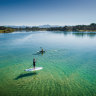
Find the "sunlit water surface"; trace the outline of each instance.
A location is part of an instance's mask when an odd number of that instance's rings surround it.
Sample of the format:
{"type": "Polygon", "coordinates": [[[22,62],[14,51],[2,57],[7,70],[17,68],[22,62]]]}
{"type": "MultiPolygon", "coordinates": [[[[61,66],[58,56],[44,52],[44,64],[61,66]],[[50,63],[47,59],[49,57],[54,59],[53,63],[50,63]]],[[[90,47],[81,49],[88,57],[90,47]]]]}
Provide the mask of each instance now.
{"type": "Polygon", "coordinates": [[[39,31],[31,32],[26,32],[22,31],[24,32],[16,32],[12,33],[0,34],[0,96],[96,96],[96,33],[89,33],[83,32],[85,33],[71,32],[43,32],[39,31]],[[32,62],[33,58],[36,58],[36,66],[39,67],[43,67],[43,69],[39,71],[33,72],[25,72],[24,70],[32,67],[32,62]],[[40,49],[41,46],[45,51],[46,49],[46,53],[42,54],[37,54],[40,49]]]}

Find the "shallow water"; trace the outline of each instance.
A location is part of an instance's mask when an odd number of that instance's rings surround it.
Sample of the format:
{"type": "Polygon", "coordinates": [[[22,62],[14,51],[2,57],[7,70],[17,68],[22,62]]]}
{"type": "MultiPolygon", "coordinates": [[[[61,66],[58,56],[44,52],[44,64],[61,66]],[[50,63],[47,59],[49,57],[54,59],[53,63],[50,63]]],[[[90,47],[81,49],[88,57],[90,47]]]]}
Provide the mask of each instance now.
{"type": "Polygon", "coordinates": [[[95,96],[96,94],[96,32],[92,33],[86,32],[82,33],[76,32],[48,32],[36,31],[34,32],[16,32],[12,33],[0,34],[0,96],[95,96]],[[32,62],[33,58],[36,58],[36,66],[39,67],[43,67],[43,69],[39,71],[33,72],[25,72],[24,70],[32,67],[32,62]],[[43,54],[37,54],[40,49],[40,47],[44,48],[47,51],[43,54]]]}

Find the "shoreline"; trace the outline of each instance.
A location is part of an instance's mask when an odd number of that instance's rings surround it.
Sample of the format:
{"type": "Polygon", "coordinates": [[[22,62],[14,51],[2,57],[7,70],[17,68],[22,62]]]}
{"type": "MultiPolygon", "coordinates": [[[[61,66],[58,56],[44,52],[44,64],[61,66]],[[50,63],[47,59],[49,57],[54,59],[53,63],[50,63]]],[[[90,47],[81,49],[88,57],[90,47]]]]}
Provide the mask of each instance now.
{"type": "Polygon", "coordinates": [[[57,31],[70,32],[96,32],[96,23],[92,23],[89,25],[83,25],[69,26],[64,26],[60,27],[62,26],[56,27],[52,27],[52,26],[47,28],[46,26],[46,28],[42,27],[42,28],[38,26],[37,28],[37,26],[33,27],[31,27],[27,26],[23,28],[22,26],[13,28],[14,27],[9,26],[11,27],[1,26],[0,27],[0,33],[8,33],[16,31],[27,31],[25,32],[30,31],[57,31]]]}
{"type": "MultiPolygon", "coordinates": [[[[0,30],[0,33],[9,33],[16,32],[20,31],[20,32],[24,31],[28,32],[35,31],[44,31],[42,32],[47,31],[49,30],[29,30],[31,31],[27,30],[11,30],[13,31],[0,30]]],[[[78,31],[66,31],[56,30],[52,30],[52,31],[53,32],[59,32],[57,31],[62,32],[73,32],[84,33],[88,33],[86,32],[90,33],[94,33],[95,32],[96,34],[96,30],[92,31],[94,30],[89,30],[85,31],[87,30],[84,30],[80,31],[82,30],[78,31]]],[[[51,29],[50,31],[48,32],[51,32],[51,29]]]]}

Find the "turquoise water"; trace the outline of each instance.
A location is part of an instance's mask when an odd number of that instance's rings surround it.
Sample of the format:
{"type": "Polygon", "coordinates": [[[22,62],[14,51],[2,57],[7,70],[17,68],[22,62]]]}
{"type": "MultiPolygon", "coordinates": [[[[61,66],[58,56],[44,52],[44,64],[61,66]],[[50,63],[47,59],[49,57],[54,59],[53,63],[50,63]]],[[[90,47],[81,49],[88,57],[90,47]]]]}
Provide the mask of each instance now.
{"type": "Polygon", "coordinates": [[[39,31],[31,32],[26,32],[22,31],[24,32],[16,32],[12,33],[0,34],[0,96],[96,96],[96,32],[92,33],[86,32],[82,33],[76,32],[46,32],[39,31]],[[33,72],[25,72],[24,70],[32,67],[32,62],[33,58],[36,58],[36,66],[39,67],[43,67],[43,69],[39,71],[33,72]],[[42,54],[37,54],[40,49],[40,47],[43,47],[46,51],[46,53],[42,54]]]}

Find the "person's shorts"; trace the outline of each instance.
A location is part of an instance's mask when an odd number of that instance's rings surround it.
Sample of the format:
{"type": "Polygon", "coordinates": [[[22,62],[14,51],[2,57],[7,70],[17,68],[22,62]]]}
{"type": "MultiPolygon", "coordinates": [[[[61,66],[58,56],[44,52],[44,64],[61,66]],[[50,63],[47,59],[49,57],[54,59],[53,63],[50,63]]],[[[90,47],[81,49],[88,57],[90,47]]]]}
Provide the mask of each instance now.
{"type": "Polygon", "coordinates": [[[33,66],[35,67],[35,62],[33,62],[33,66]]]}

